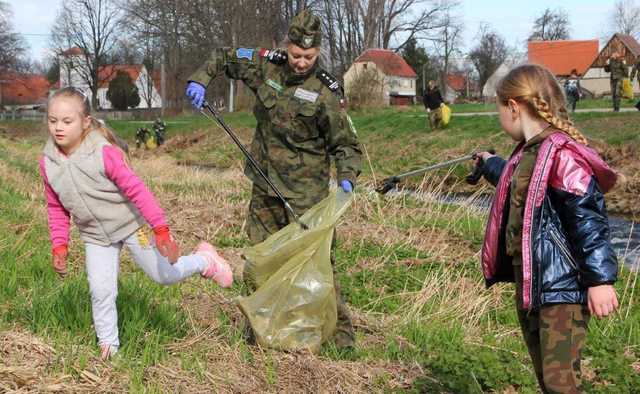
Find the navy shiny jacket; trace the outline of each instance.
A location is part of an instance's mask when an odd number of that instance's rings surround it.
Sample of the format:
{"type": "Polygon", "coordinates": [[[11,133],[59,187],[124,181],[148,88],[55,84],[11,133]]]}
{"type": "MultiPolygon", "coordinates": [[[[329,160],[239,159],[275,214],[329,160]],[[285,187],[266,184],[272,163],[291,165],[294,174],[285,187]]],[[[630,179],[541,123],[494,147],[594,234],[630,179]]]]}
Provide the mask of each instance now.
{"type": "MultiPolygon", "coordinates": [[[[525,309],[535,309],[548,304],[568,303],[587,304],[587,288],[597,285],[610,284],[616,281],[618,268],[617,259],[610,242],[608,220],[603,195],[615,185],[616,175],[595,151],[572,140],[561,131],[552,134],[541,143],[526,199],[523,217],[522,244],[523,279],[522,304],[525,309]]],[[[509,192],[512,175],[521,157],[523,144],[519,144],[508,161],[494,156],[483,165],[484,177],[497,188],[489,216],[482,253],[482,269],[488,287],[497,282],[514,280],[511,257],[505,253],[505,230],[509,206],[509,192]]]]}

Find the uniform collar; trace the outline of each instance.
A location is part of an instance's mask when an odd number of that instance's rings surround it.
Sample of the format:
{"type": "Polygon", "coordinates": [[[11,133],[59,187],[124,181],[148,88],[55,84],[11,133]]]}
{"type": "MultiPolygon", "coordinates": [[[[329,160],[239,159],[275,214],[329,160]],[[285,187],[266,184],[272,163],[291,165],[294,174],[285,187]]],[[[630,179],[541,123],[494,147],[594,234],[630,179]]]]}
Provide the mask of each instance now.
{"type": "Polygon", "coordinates": [[[539,144],[544,140],[550,135],[557,131],[550,125],[549,125],[541,132],[535,136],[525,143],[524,148],[525,149],[527,149],[534,146],[539,144]]]}
{"type": "Polygon", "coordinates": [[[295,85],[299,85],[305,82],[311,75],[315,75],[318,67],[318,60],[314,65],[307,73],[303,74],[296,74],[293,70],[288,63],[285,65],[283,74],[284,78],[284,84],[288,86],[295,85]]]}

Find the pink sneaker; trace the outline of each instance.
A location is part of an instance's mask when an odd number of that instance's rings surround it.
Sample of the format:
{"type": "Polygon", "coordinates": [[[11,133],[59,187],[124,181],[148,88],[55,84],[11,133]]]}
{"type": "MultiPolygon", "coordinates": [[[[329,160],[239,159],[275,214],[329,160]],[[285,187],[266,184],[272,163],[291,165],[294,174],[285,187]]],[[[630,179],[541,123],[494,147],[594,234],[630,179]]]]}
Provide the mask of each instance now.
{"type": "Polygon", "coordinates": [[[207,266],[201,274],[202,277],[216,281],[221,287],[226,288],[230,287],[233,282],[233,273],[228,263],[218,254],[213,246],[206,242],[201,242],[197,247],[195,253],[203,257],[207,261],[207,266]]]}

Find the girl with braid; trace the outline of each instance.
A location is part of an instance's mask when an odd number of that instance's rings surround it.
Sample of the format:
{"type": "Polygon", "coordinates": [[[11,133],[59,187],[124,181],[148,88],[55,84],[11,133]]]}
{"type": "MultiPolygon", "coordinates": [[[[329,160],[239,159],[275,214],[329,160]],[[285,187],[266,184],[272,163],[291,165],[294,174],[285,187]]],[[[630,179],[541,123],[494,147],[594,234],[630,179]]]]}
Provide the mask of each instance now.
{"type": "Polygon", "coordinates": [[[615,184],[616,175],[588,144],[587,139],[574,126],[567,113],[563,91],[555,78],[546,68],[536,65],[523,65],[514,69],[503,78],[497,88],[497,104],[501,126],[518,144],[508,160],[483,152],[479,155],[478,162],[486,179],[497,188],[488,221],[482,253],[482,267],[487,286],[500,282],[516,282],[516,308],[522,332],[531,357],[540,387],[544,393],[582,393],[580,361],[590,315],[602,318],[612,314],[619,306],[613,285],[617,278],[617,260],[609,240],[609,231],[604,195],[615,184]]]}

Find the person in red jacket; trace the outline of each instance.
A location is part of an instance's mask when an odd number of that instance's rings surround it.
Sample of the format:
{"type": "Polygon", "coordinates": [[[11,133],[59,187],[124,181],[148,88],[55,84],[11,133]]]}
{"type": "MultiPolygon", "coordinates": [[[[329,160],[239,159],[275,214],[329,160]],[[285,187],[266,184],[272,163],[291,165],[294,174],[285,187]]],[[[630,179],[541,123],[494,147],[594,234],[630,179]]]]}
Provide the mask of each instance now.
{"type": "Polygon", "coordinates": [[[616,183],[616,175],[593,149],[587,148],[587,141],[568,118],[562,89],[553,75],[546,68],[536,65],[523,65],[514,69],[503,78],[497,88],[497,104],[501,126],[518,144],[508,161],[483,151],[479,160],[485,178],[496,187],[496,193],[489,216],[482,253],[482,267],[487,286],[503,281],[515,282],[517,314],[541,389],[546,393],[582,393],[580,361],[590,315],[601,318],[611,315],[619,306],[613,285],[617,278],[617,259],[611,246],[604,194],[616,183]]]}

